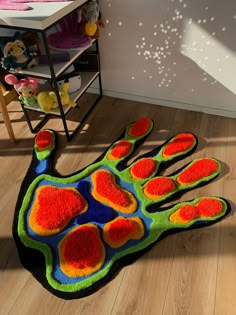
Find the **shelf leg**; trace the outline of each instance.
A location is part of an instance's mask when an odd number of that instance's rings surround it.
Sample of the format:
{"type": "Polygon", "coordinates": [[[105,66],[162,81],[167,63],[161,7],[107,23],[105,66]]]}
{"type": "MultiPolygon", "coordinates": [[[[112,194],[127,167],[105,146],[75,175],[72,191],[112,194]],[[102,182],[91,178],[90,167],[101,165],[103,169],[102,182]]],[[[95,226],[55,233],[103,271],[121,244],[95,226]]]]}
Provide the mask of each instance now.
{"type": "Polygon", "coordinates": [[[31,132],[33,133],[37,133],[42,127],[45,124],[49,117],[49,115],[45,114],[45,116],[33,127],[27,110],[24,105],[21,104],[22,109],[25,115],[27,123],[31,132]]]}

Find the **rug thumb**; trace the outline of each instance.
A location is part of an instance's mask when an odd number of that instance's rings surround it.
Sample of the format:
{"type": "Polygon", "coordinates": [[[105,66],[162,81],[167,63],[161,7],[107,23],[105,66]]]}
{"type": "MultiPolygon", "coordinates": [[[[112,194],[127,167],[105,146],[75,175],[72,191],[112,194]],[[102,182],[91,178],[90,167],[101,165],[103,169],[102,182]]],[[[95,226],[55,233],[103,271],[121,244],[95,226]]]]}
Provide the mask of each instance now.
{"type": "Polygon", "coordinates": [[[28,172],[30,172],[32,176],[36,177],[36,176],[47,173],[51,173],[53,169],[53,160],[55,148],[56,135],[54,131],[47,129],[49,130],[42,130],[38,132],[34,140],[34,149],[32,161],[30,166],[28,172]]]}

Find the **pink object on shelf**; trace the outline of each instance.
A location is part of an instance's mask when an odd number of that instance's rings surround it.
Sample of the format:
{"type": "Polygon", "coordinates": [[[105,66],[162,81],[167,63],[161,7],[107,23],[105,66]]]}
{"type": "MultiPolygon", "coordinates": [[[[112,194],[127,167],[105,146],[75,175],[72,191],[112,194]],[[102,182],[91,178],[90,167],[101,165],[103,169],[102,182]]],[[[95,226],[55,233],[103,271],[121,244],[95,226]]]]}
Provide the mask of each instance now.
{"type": "Polygon", "coordinates": [[[0,10],[12,10],[23,11],[32,9],[31,7],[23,3],[32,2],[65,2],[69,0],[0,0],[0,10]]]}
{"type": "Polygon", "coordinates": [[[35,2],[66,2],[69,0],[12,0],[10,1],[16,3],[20,3],[35,2]]]}
{"type": "Polygon", "coordinates": [[[79,49],[90,45],[92,41],[90,37],[83,35],[83,29],[81,28],[81,24],[77,21],[79,21],[79,15],[78,11],[76,11],[72,12],[63,18],[58,24],[60,31],[56,32],[52,34],[48,35],[48,42],[51,48],[55,49],[56,50],[71,50],[71,51],[79,49]]]}
{"type": "Polygon", "coordinates": [[[58,32],[48,35],[48,43],[50,47],[56,50],[77,50],[84,47],[88,46],[91,44],[91,40],[89,37],[82,35],[74,33],[61,32],[58,32]]]}
{"type": "Polygon", "coordinates": [[[16,10],[23,11],[31,9],[28,5],[22,4],[13,3],[9,0],[0,0],[0,10],[16,10]]]}

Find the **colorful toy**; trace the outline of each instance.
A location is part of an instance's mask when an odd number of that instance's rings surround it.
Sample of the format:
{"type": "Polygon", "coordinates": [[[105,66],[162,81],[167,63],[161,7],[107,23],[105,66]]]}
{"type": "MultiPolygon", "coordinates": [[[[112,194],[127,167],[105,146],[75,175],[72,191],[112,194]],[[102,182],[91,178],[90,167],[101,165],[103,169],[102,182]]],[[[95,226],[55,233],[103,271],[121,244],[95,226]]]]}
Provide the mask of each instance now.
{"type": "Polygon", "coordinates": [[[32,10],[32,7],[31,7],[24,3],[31,2],[59,2],[68,1],[66,0],[29,0],[1,0],[0,3],[0,10],[15,10],[19,11],[32,10]]]}
{"type": "Polygon", "coordinates": [[[99,38],[99,27],[105,27],[100,18],[101,16],[98,3],[96,0],[92,0],[86,4],[76,11],[71,13],[65,17],[57,24],[59,31],[48,35],[48,42],[51,48],[55,50],[77,50],[82,48],[91,44],[91,38],[99,38]]]}
{"type": "Polygon", "coordinates": [[[99,30],[98,26],[103,27],[104,27],[104,25],[101,20],[101,16],[98,3],[97,0],[91,0],[79,10],[79,21],[84,29],[84,33],[92,38],[98,38],[99,36],[99,30]]]}
{"type": "Polygon", "coordinates": [[[40,38],[37,32],[32,31],[23,32],[21,36],[23,41],[27,48],[28,53],[33,57],[37,57],[41,55],[42,46],[40,38]]]}
{"type": "Polygon", "coordinates": [[[17,31],[13,37],[5,37],[0,40],[0,43],[3,55],[1,63],[3,68],[4,68],[10,71],[15,71],[26,68],[30,68],[36,65],[37,65],[37,63],[35,59],[29,54],[25,45],[21,38],[20,33],[18,32],[17,31]]]}
{"type": "Polygon", "coordinates": [[[87,35],[83,34],[83,30],[82,27],[78,21],[78,12],[74,11],[67,16],[65,17],[58,23],[58,28],[61,30],[54,33],[48,35],[48,43],[53,50],[63,51],[67,50],[68,51],[78,50],[90,45],[91,43],[91,39],[87,35]]]}
{"type": "Polygon", "coordinates": [[[37,104],[37,98],[36,96],[38,87],[38,83],[41,79],[33,78],[29,77],[18,80],[16,76],[12,74],[9,74],[5,76],[5,80],[8,84],[13,85],[16,91],[19,95],[19,99],[24,105],[33,106],[37,104]]]}
{"type": "MultiPolygon", "coordinates": [[[[69,83],[69,88],[68,93],[70,94],[75,92],[79,90],[81,86],[81,76],[78,74],[74,75],[72,75],[67,78],[66,81],[67,79],[69,83]]],[[[59,87],[60,88],[65,82],[65,80],[63,79],[62,79],[57,82],[57,83],[59,87]]]]}
{"type": "MultiPolygon", "coordinates": [[[[42,110],[46,113],[47,113],[52,109],[54,109],[58,107],[58,103],[56,93],[52,91],[43,91],[39,93],[37,97],[38,103],[42,110]]],[[[67,82],[65,82],[59,92],[61,100],[61,102],[63,106],[65,105],[73,107],[75,107],[77,103],[70,99],[70,97],[68,93],[69,87],[69,83],[67,82]]]]}

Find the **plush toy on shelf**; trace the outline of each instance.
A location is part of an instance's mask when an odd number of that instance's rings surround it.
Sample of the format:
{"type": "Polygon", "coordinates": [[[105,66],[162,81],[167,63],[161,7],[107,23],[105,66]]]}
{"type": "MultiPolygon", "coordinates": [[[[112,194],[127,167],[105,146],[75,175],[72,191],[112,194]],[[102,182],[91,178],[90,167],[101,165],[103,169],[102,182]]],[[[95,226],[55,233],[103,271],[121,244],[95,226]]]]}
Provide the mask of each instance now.
{"type": "Polygon", "coordinates": [[[64,84],[65,80],[69,82],[69,88],[68,93],[70,94],[75,92],[79,90],[81,86],[81,76],[79,74],[75,74],[71,73],[73,74],[65,75],[66,79],[61,78],[57,83],[58,87],[61,88],[64,84]]]}
{"type": "MultiPolygon", "coordinates": [[[[53,91],[43,91],[39,93],[37,97],[38,103],[41,109],[46,113],[47,113],[52,109],[54,109],[58,107],[58,103],[56,95],[57,94],[53,91]]],[[[60,96],[62,105],[64,106],[65,105],[73,107],[75,107],[77,103],[70,99],[70,97],[68,93],[69,87],[69,83],[65,81],[62,87],[59,91],[60,96]]]]}
{"type": "Polygon", "coordinates": [[[19,99],[24,105],[29,106],[33,106],[37,105],[37,98],[36,96],[38,87],[38,83],[41,79],[33,78],[29,77],[18,80],[16,76],[12,74],[9,74],[5,76],[5,80],[8,84],[13,85],[15,89],[19,96],[19,99]]]}
{"type": "Polygon", "coordinates": [[[3,56],[1,62],[3,68],[12,72],[27,68],[30,68],[36,65],[37,65],[37,63],[36,59],[29,54],[25,45],[21,37],[20,32],[15,32],[14,36],[12,37],[4,37],[0,38],[0,44],[3,56]]]}
{"type": "Polygon", "coordinates": [[[82,49],[91,45],[91,38],[85,34],[83,34],[82,26],[78,21],[78,12],[74,11],[68,15],[58,22],[57,27],[58,31],[52,33],[47,36],[48,43],[50,47],[54,50],[59,51],[76,51],[82,49]]]}
{"type": "Polygon", "coordinates": [[[99,27],[105,27],[101,20],[101,16],[98,3],[96,0],[91,0],[80,8],[72,12],[59,21],[57,25],[57,31],[52,33],[47,36],[49,46],[54,50],[63,51],[76,51],[82,49],[87,46],[91,45],[93,39],[97,39],[99,36],[99,27]]]}
{"type": "Polygon", "coordinates": [[[101,15],[99,7],[97,0],[92,0],[86,4],[80,9],[79,10],[79,22],[83,25],[84,31],[84,33],[88,36],[92,38],[98,38],[99,36],[99,27],[104,27],[104,25],[102,21],[101,20],[101,15]]]}

